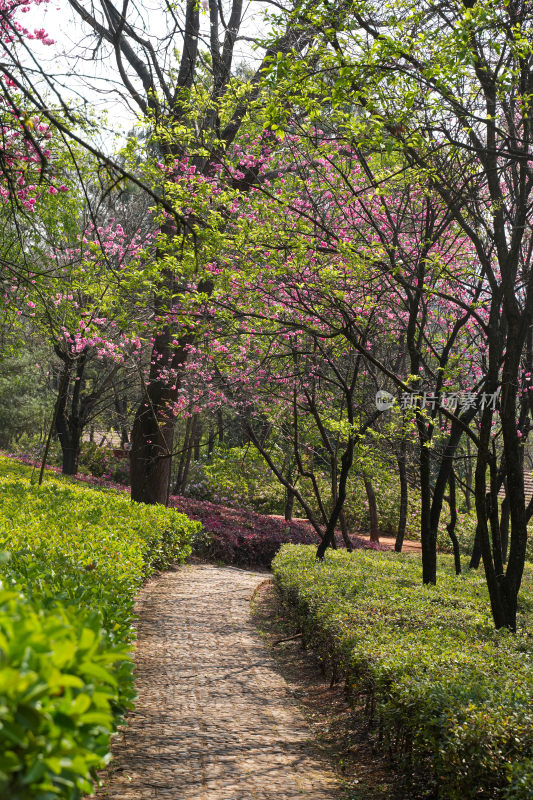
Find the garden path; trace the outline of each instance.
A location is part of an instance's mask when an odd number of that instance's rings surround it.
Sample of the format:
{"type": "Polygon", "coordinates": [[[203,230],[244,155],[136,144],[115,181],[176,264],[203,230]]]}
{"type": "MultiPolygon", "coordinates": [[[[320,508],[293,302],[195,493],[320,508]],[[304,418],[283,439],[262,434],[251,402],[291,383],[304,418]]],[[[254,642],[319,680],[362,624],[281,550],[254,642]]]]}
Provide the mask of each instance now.
{"type": "Polygon", "coordinates": [[[166,800],[333,800],[337,795],[336,783],[330,768],[313,750],[310,730],[288,693],[286,683],[277,673],[269,652],[251,622],[250,601],[266,574],[208,565],[187,565],[157,576],[145,586],[138,601],[138,643],[135,657],[138,695],[136,710],[114,748],[115,758],[104,777],[104,786],[96,795],[102,800],[145,800],[159,798],[166,800]]]}

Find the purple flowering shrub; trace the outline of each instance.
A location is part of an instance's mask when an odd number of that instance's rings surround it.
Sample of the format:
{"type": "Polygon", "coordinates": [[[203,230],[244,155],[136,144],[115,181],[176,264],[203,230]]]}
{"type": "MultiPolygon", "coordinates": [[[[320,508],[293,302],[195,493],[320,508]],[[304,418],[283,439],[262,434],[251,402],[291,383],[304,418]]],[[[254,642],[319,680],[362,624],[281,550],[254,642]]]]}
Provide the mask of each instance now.
{"type": "MultiPolygon", "coordinates": [[[[197,554],[207,559],[242,566],[256,566],[269,567],[272,560],[281,546],[285,543],[318,545],[319,538],[310,524],[304,521],[300,521],[288,523],[282,519],[259,514],[252,511],[232,508],[181,496],[171,496],[169,504],[192,519],[201,521],[205,534],[196,544],[197,554]]],[[[381,546],[353,536],[351,540],[354,548],[377,549],[387,549],[381,546]]],[[[337,534],[337,545],[342,548],[343,544],[341,537],[337,534]]]]}

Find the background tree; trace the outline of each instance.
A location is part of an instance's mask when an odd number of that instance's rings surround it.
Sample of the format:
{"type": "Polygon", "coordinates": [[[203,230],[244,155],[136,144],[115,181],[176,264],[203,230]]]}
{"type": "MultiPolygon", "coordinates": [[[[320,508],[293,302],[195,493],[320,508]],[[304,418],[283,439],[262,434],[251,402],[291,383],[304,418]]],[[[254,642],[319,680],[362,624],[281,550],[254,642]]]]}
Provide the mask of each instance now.
{"type": "MultiPolygon", "coordinates": [[[[431,185],[474,248],[489,295],[486,300],[489,322],[485,330],[487,350],[482,391],[496,393],[501,381],[501,405],[498,414],[503,443],[503,472],[510,505],[510,547],[507,568],[503,568],[497,500],[499,467],[490,442],[496,410],[485,406],[477,442],[476,501],[481,547],[496,626],[515,628],[517,599],[526,551],[528,510],[524,496],[522,415],[526,413],[521,402],[523,359],[529,373],[532,304],[530,228],[532,131],[530,118],[532,41],[530,4],[511,0],[503,6],[490,0],[468,3],[445,1],[395,5],[394,13],[372,1],[360,3],[349,20],[341,18],[327,4],[308,6],[308,15],[323,31],[309,60],[290,64],[296,83],[307,80],[307,94],[299,100],[309,108],[321,96],[329,108],[339,136],[358,147],[400,153],[419,175],[419,183],[431,185]]],[[[283,112],[277,111],[277,124],[283,121],[283,112]]]]}
{"type": "MultiPolygon", "coordinates": [[[[155,136],[153,141],[164,163],[190,157],[198,176],[209,176],[237,136],[249,109],[261,94],[263,73],[276,55],[305,49],[313,35],[313,27],[298,20],[297,5],[284,31],[267,46],[257,69],[250,75],[234,79],[235,62],[239,60],[237,45],[243,18],[242,0],[235,0],[227,7],[215,0],[202,4],[192,0],[162,9],[162,26],[158,33],[151,31],[142,10],[132,3],[120,8],[107,0],[97,3],[68,0],[74,14],[94,36],[100,58],[113,60],[120,76],[122,96],[135,105],[155,136]]],[[[146,385],[146,394],[135,418],[132,436],[132,498],[146,502],[165,502],[168,492],[174,423],[167,409],[176,398],[177,383],[168,384],[161,376],[168,370],[174,372],[185,363],[191,332],[176,325],[162,328],[155,338],[152,359],[157,365],[146,385]]],[[[40,69],[40,77],[20,66],[23,61],[8,47],[5,68],[6,78],[21,90],[24,97],[64,131],[97,152],[76,126],[78,121],[61,96],[60,85],[41,67],[32,51],[33,69],[40,69]],[[61,124],[41,92],[39,80],[52,90],[66,113],[69,122],[61,124]]],[[[179,266],[179,256],[170,270],[162,254],[160,261],[162,299],[154,294],[154,304],[164,312],[168,296],[178,293],[185,285],[196,282],[195,275],[187,276],[179,266]]],[[[180,213],[145,181],[170,216],[163,224],[163,230],[172,241],[185,236],[188,247],[194,247],[194,220],[180,213]]],[[[255,173],[245,171],[238,184],[244,192],[258,178],[255,173]]],[[[127,171],[100,151],[98,155],[120,175],[127,171]]],[[[13,39],[18,35],[14,26],[13,39]]]]}

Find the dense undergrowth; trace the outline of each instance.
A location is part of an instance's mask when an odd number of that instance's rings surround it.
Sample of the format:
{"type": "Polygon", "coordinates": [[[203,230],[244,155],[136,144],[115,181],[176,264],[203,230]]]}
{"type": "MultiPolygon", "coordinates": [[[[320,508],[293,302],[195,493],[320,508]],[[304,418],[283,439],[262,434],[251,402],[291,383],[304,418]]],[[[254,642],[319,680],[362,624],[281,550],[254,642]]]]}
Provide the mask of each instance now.
{"type": "Polygon", "coordinates": [[[302,546],[284,546],[273,561],[275,579],[284,599],[296,615],[306,643],[316,648],[334,678],[344,676],[352,698],[364,701],[368,719],[405,774],[433,797],[450,800],[501,798],[523,800],[533,797],[533,641],[525,626],[533,612],[532,572],[528,568],[521,593],[520,629],[517,634],[493,629],[484,576],[478,573],[455,577],[450,558],[441,556],[437,587],[420,585],[420,563],[416,557],[358,551],[352,554],[328,551],[324,564],[316,562],[313,548],[302,546]]]}
{"type": "Polygon", "coordinates": [[[131,653],[134,598],[143,581],[151,574],[187,557],[200,526],[170,508],[132,505],[123,493],[90,489],[48,475],[42,487],[30,484],[30,469],[9,459],[0,458],[0,781],[0,797],[12,800],[75,800],[92,790],[95,771],[108,761],[110,736],[134,701],[131,653]]]}

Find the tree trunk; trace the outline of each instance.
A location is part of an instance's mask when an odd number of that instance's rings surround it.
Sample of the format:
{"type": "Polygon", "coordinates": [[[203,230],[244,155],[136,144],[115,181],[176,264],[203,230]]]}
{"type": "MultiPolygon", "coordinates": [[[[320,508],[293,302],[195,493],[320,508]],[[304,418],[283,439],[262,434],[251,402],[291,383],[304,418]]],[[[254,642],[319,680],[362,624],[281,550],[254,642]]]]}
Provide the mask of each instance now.
{"type": "Polygon", "coordinates": [[[287,523],[292,521],[295,496],[293,491],[289,487],[286,491],[286,496],[284,510],[284,518],[287,523]]]}
{"type": "Polygon", "coordinates": [[[154,504],[158,503],[167,505],[171,466],[170,452],[172,452],[174,427],[173,423],[161,423],[154,416],[155,411],[161,420],[161,408],[155,408],[148,411],[139,409],[136,415],[132,432],[131,465],[131,497],[132,501],[154,504]]]}
{"type": "Polygon", "coordinates": [[[183,479],[185,472],[185,467],[188,455],[190,451],[190,442],[192,427],[192,416],[187,417],[184,436],[182,444],[177,474],[174,487],[174,494],[181,495],[183,491],[183,479]]]}
{"type": "Polygon", "coordinates": [[[171,331],[167,329],[156,337],[153,347],[149,380],[145,388],[143,400],[136,412],[131,439],[131,497],[133,501],[151,504],[167,504],[170,487],[172,453],[174,433],[174,420],[172,412],[172,404],[176,400],[179,388],[179,374],[187,359],[187,346],[191,341],[191,335],[181,336],[179,347],[171,344],[171,331]]]}
{"type": "Polygon", "coordinates": [[[503,575],[499,575],[495,568],[489,530],[489,518],[493,518],[493,511],[489,507],[493,500],[491,492],[487,501],[486,473],[490,458],[489,443],[491,434],[492,416],[491,412],[486,407],[481,418],[479,433],[479,442],[475,475],[475,495],[479,537],[481,552],[482,556],[494,623],[496,628],[508,627],[508,615],[504,598],[502,592],[502,581],[503,575]]]}
{"type": "Polygon", "coordinates": [[[199,461],[201,453],[200,447],[201,449],[202,426],[199,415],[195,413],[193,423],[193,452],[195,461],[199,461]]]}
{"type": "MultiPolygon", "coordinates": [[[[530,336],[530,323],[532,315],[531,296],[528,297],[529,307],[524,317],[518,311],[514,296],[514,282],[502,280],[502,293],[493,295],[488,328],[488,346],[489,368],[484,390],[489,394],[496,392],[502,356],[504,353],[501,377],[501,400],[499,412],[503,442],[506,494],[509,500],[510,526],[510,547],[507,567],[504,572],[498,501],[498,486],[495,447],[491,455],[489,445],[491,438],[492,414],[486,406],[483,412],[478,437],[478,453],[475,478],[475,493],[481,550],[495,627],[516,630],[517,601],[525,562],[527,539],[527,521],[524,490],[523,451],[517,429],[517,410],[522,352],[526,336],[530,336]],[[492,506],[487,510],[486,495],[486,470],[489,463],[491,468],[490,498],[492,506]],[[487,521],[490,514],[491,535],[490,537],[487,521]],[[503,296],[503,314],[500,313],[500,301],[503,296]]],[[[502,264],[502,276],[516,274],[518,266],[518,250],[515,250],[512,261],[502,264]]]]}
{"type": "Polygon", "coordinates": [[[457,575],[461,574],[461,565],[459,544],[455,530],[457,519],[456,500],[455,477],[454,471],[452,470],[449,477],[449,489],[450,493],[449,497],[450,517],[450,521],[447,526],[447,531],[452,543],[454,557],[455,571],[457,575]]]}
{"type": "Polygon", "coordinates": [[[38,485],[42,485],[43,478],[53,434],[56,430],[57,418],[61,407],[65,402],[65,396],[68,389],[68,385],[70,377],[70,370],[65,362],[65,366],[58,390],[58,393],[51,422],[46,440],[42,461],[39,474],[38,485]]]}
{"type": "Polygon", "coordinates": [[[214,450],[215,440],[215,436],[214,429],[212,425],[210,425],[209,430],[208,442],[207,447],[207,457],[209,460],[214,450]]]}
{"type": "Polygon", "coordinates": [[[403,438],[400,447],[400,452],[397,458],[400,486],[400,498],[399,517],[397,533],[395,544],[395,552],[401,552],[403,545],[406,527],[408,506],[408,489],[406,465],[406,444],[403,438]]]}
{"type": "Polygon", "coordinates": [[[482,446],[478,451],[478,461],[476,469],[475,487],[476,507],[481,555],[482,555],[494,623],[496,628],[501,628],[507,626],[507,616],[501,592],[501,576],[497,576],[493,561],[488,523],[489,516],[487,507],[485,474],[487,462],[482,446]]]}
{"type": "Polygon", "coordinates": [[[470,438],[466,436],[466,441],[467,453],[465,474],[466,480],[465,491],[464,489],[466,510],[470,513],[472,506],[472,502],[471,498],[473,493],[472,489],[473,481],[473,475],[472,462],[470,438]]]}
{"type": "Polygon", "coordinates": [[[502,500],[501,510],[500,533],[502,557],[503,564],[507,562],[508,552],[509,531],[510,515],[510,504],[507,496],[502,500]]]}
{"type": "Polygon", "coordinates": [[[160,380],[153,380],[146,389],[145,400],[137,410],[132,431],[131,466],[131,497],[133,501],[151,504],[167,504],[171,471],[171,456],[173,444],[174,422],[166,416],[168,412],[165,387],[160,380]]]}
{"type": "Polygon", "coordinates": [[[72,363],[68,361],[68,356],[64,361],[64,378],[62,382],[63,390],[58,404],[55,425],[62,451],[62,473],[66,475],[76,475],[78,471],[78,464],[80,452],[81,439],[84,425],[85,413],[80,397],[86,360],[86,354],[82,354],[76,364],[75,377],[72,394],[68,390],[72,372],[72,363]]]}
{"type": "Polygon", "coordinates": [[[518,378],[524,333],[524,327],[517,320],[509,321],[506,339],[506,347],[504,364],[502,372],[502,391],[500,415],[503,439],[506,474],[506,490],[509,501],[510,523],[510,543],[507,567],[504,574],[497,499],[497,488],[491,480],[494,521],[491,520],[493,528],[497,526],[497,530],[493,530],[494,575],[490,574],[487,568],[487,559],[482,537],[482,550],[495,625],[515,631],[519,590],[521,585],[526,555],[527,535],[527,524],[523,467],[523,450],[517,432],[517,416],[518,378]]]}
{"type": "Polygon", "coordinates": [[[62,416],[57,418],[56,423],[56,427],[62,451],[62,473],[66,475],[76,475],[78,471],[78,465],[80,453],[82,429],[75,420],[67,420],[62,416]]]}
{"type": "Polygon", "coordinates": [[[476,531],[471,557],[469,564],[469,569],[478,569],[480,563],[481,557],[481,545],[480,540],[479,523],[476,527],[476,531]]]}
{"type": "Polygon", "coordinates": [[[341,528],[341,532],[342,536],[347,552],[353,552],[353,546],[349,536],[345,515],[343,510],[339,515],[339,520],[341,528]]]}
{"type": "Polygon", "coordinates": [[[423,583],[436,585],[436,533],[431,526],[431,501],[430,478],[430,456],[428,447],[424,446],[424,442],[421,440],[419,457],[420,469],[421,497],[421,535],[423,583]]]}
{"type": "Polygon", "coordinates": [[[379,531],[378,514],[375,493],[370,479],[365,478],[364,483],[369,507],[370,527],[370,541],[379,543],[379,531]]]}
{"type": "Polygon", "coordinates": [[[350,437],[341,459],[341,465],[337,498],[332,510],[324,535],[316,553],[316,559],[322,562],[327,547],[331,545],[334,539],[336,526],[340,515],[343,509],[346,496],[346,485],[349,472],[353,462],[354,440],[350,437]]]}
{"type": "MultiPolygon", "coordinates": [[[[456,481],[453,469],[455,454],[463,433],[462,425],[458,421],[453,420],[450,432],[441,460],[437,476],[435,481],[431,500],[430,523],[430,533],[428,538],[431,544],[431,558],[435,565],[436,571],[436,546],[440,521],[446,488],[453,476],[453,492],[455,504],[455,489],[456,481]]],[[[461,414],[461,421],[463,425],[469,424],[475,416],[475,408],[461,414]]],[[[429,470],[429,460],[425,469],[429,470]]]]}
{"type": "Polygon", "coordinates": [[[121,448],[125,448],[126,445],[129,444],[129,431],[126,425],[127,401],[120,397],[119,396],[116,387],[114,387],[114,404],[117,417],[117,431],[120,436],[121,448]]]}
{"type": "Polygon", "coordinates": [[[80,444],[79,439],[72,438],[68,445],[62,445],[62,473],[66,475],[76,475],[78,471],[78,465],[80,450],[80,444]]]}
{"type": "Polygon", "coordinates": [[[193,415],[191,423],[189,442],[185,454],[183,470],[181,477],[181,493],[184,493],[186,488],[191,461],[196,444],[196,428],[198,423],[197,419],[197,415],[193,415]]]}

